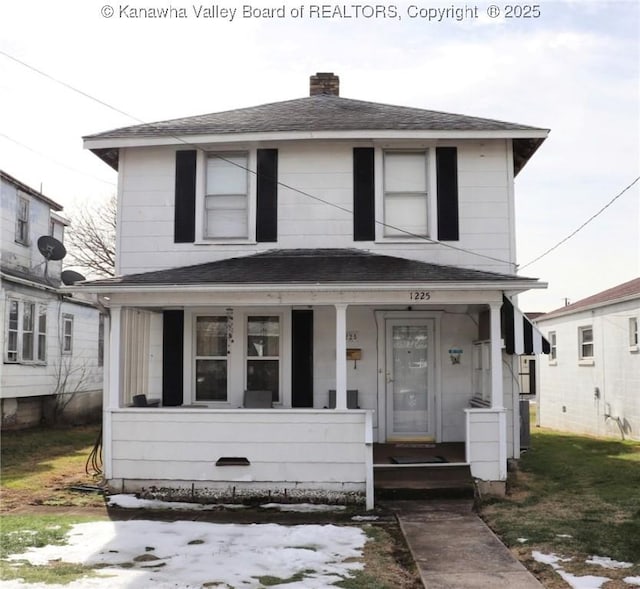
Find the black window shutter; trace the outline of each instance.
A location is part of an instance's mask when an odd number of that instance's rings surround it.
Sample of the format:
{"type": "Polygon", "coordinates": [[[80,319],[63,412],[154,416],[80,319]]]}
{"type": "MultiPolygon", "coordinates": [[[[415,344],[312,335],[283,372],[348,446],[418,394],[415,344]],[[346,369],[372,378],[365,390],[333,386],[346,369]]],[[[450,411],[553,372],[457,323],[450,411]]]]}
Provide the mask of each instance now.
{"type": "Polygon", "coordinates": [[[371,241],[375,239],[375,216],[374,152],[374,148],[353,148],[353,177],[354,181],[353,204],[353,221],[354,241],[371,241]]]}
{"type": "Polygon", "coordinates": [[[162,405],[167,406],[177,406],[183,404],[183,356],[184,326],[184,312],[180,310],[165,310],[163,314],[163,355],[162,378],[162,405]]]}
{"type": "Polygon", "coordinates": [[[196,150],[176,151],[175,196],[174,239],[175,243],[193,243],[195,239],[196,174],[196,150]]]}
{"type": "Polygon", "coordinates": [[[442,241],[459,241],[458,183],[457,162],[457,147],[438,147],[436,151],[437,185],[437,199],[438,239],[442,241]]]}
{"type": "Polygon", "coordinates": [[[307,408],[313,407],[313,310],[292,310],[292,407],[307,408]]]}
{"type": "Polygon", "coordinates": [[[278,166],[278,149],[257,149],[257,170],[256,225],[256,241],[261,242],[277,242],[277,230],[278,208],[277,204],[278,196],[277,170],[278,166]]]}

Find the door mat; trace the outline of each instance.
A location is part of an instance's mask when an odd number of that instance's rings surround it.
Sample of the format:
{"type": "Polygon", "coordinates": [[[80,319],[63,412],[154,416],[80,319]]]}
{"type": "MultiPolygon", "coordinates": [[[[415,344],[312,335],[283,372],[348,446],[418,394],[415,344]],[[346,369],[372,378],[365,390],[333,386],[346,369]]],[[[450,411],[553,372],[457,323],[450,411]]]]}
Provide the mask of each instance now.
{"type": "Polygon", "coordinates": [[[441,456],[420,457],[406,456],[391,456],[391,461],[396,464],[414,464],[437,463],[446,463],[449,461],[447,459],[441,456]]]}
{"type": "Polygon", "coordinates": [[[400,448],[436,448],[436,444],[434,443],[396,443],[393,447],[400,448]]]}

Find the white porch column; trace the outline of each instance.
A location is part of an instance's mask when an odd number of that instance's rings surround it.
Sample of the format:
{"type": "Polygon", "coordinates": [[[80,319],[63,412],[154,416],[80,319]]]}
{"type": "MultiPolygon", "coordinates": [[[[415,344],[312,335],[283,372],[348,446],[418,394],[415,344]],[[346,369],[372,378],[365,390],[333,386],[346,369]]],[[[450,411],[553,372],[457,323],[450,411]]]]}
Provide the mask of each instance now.
{"type": "Polygon", "coordinates": [[[501,303],[492,303],[490,306],[490,328],[491,350],[491,382],[492,386],[491,405],[492,409],[504,409],[503,388],[502,353],[501,324],[501,303]]]}
{"type": "Polygon", "coordinates": [[[109,385],[108,398],[108,408],[113,409],[118,408],[120,404],[121,374],[122,374],[121,343],[121,307],[111,307],[109,338],[109,352],[108,356],[109,362],[108,387],[109,385]]]}
{"type": "Polygon", "coordinates": [[[335,304],[336,314],[336,409],[347,410],[347,370],[346,347],[346,316],[347,304],[335,304]]]}

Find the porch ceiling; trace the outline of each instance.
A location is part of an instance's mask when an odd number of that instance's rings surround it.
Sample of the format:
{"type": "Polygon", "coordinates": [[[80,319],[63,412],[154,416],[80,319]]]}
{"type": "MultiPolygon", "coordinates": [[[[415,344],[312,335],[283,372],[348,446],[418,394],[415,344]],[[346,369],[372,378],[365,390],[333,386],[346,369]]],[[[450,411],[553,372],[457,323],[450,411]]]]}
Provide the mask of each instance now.
{"type": "Polygon", "coordinates": [[[406,289],[409,285],[435,286],[440,284],[444,288],[481,286],[509,290],[522,290],[541,286],[537,279],[477,270],[453,266],[439,265],[402,258],[376,254],[357,249],[296,249],[292,250],[273,250],[243,257],[238,257],[202,264],[123,276],[87,282],[77,285],[84,289],[99,292],[130,290],[140,291],[184,287],[207,287],[213,289],[232,286],[240,288],[252,285],[299,286],[316,288],[322,286],[334,288],[345,285],[399,286],[406,289]]]}

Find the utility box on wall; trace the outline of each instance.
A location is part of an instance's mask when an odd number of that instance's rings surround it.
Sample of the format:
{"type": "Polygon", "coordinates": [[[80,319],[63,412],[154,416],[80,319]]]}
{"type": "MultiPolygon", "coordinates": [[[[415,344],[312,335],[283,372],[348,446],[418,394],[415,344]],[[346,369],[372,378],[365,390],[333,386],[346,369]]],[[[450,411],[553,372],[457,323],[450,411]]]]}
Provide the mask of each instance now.
{"type": "Polygon", "coordinates": [[[530,405],[529,400],[525,400],[521,399],[519,403],[520,411],[520,446],[521,450],[528,449],[530,445],[531,436],[530,431],[530,405]]]}

